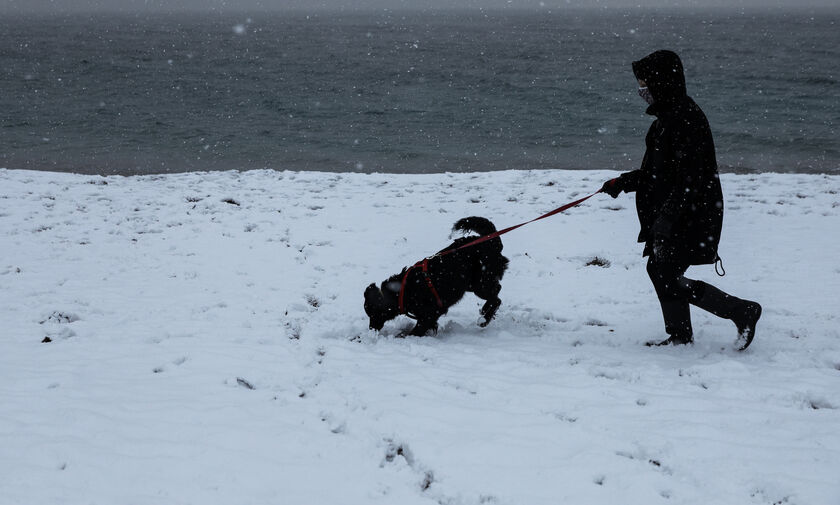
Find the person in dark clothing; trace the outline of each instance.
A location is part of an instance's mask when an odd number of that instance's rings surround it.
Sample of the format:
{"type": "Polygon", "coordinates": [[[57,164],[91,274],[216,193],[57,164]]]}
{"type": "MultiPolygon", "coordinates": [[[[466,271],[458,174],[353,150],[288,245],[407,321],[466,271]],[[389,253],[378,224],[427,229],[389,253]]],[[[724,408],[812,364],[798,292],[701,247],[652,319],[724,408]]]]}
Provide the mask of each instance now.
{"type": "Polygon", "coordinates": [[[755,302],[736,298],[704,282],[686,278],[684,274],[691,265],[716,264],[719,259],[718,250],[723,218],[723,199],[712,135],[706,116],[697,104],[687,95],[682,62],[675,52],[660,50],[632,64],[633,72],[639,83],[639,94],[649,105],[646,113],[656,117],[645,136],[646,151],[640,168],[605,182],[601,190],[616,199],[621,192],[635,192],[637,212],[641,229],[637,241],[645,243],[643,256],[648,256],[647,270],[660,303],[668,339],[652,345],[688,344],[693,342],[689,303],[720,317],[732,320],[737,327],[740,349],[745,350],[754,339],[756,324],[761,314],[761,306],[755,302]]]}

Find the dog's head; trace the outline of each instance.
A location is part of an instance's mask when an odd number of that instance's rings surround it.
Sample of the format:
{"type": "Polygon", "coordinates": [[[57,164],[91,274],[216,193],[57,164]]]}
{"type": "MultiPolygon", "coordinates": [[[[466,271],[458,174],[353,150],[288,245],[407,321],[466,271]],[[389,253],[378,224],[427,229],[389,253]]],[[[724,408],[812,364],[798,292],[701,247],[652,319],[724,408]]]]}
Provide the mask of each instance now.
{"type": "Polygon", "coordinates": [[[375,283],[371,283],[366,289],[364,293],[364,307],[366,314],[370,317],[369,327],[374,330],[380,331],[387,320],[392,319],[398,315],[398,310],[392,307],[387,302],[381,288],[377,287],[375,283]]]}

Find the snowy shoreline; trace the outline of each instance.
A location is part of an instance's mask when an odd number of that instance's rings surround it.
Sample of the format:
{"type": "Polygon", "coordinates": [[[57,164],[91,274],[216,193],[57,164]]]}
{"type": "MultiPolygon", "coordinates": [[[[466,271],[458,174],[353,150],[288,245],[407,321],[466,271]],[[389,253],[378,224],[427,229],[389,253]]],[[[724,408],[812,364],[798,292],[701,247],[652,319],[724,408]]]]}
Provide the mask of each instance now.
{"type": "Polygon", "coordinates": [[[0,493],[3,503],[248,503],[643,504],[658,503],[835,504],[840,502],[840,333],[838,329],[840,176],[795,174],[722,174],[726,211],[721,250],[728,276],[717,278],[712,267],[693,267],[688,274],[764,304],[755,344],[745,354],[733,351],[735,326],[694,310],[695,346],[651,350],[641,343],[663,335],[661,316],[644,269],[632,196],[597,195],[578,207],[503,236],[510,269],[504,278],[498,318],[485,329],[477,327],[479,300],[469,295],[444,316],[437,337],[394,339],[410,322],[400,317],[378,334],[369,331],[362,305],[362,290],[448,244],[449,227],[460,217],[481,214],[501,228],[522,222],[597,190],[615,171],[506,171],[486,173],[415,175],[253,171],[110,177],[0,169],[0,444],[0,493]]]}

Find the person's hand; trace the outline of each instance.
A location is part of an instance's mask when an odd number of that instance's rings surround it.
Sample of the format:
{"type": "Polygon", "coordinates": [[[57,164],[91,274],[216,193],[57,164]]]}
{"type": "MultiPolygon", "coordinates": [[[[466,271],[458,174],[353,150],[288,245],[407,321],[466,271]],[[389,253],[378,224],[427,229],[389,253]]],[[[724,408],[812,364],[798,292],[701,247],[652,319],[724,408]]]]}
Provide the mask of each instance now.
{"type": "Polygon", "coordinates": [[[613,198],[617,198],[623,189],[623,185],[620,178],[614,178],[605,182],[601,188],[599,192],[603,192],[609,195],[613,198]]]}

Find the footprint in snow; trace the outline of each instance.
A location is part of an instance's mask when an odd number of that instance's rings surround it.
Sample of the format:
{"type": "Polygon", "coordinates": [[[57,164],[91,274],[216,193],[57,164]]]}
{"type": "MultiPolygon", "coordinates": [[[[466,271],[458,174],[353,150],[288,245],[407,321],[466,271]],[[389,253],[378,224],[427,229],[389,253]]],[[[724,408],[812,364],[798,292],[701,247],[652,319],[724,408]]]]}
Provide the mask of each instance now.
{"type": "Polygon", "coordinates": [[[323,347],[319,347],[316,353],[317,357],[315,362],[319,365],[323,364],[323,360],[326,355],[326,351],[323,347]]]}
{"type": "Polygon", "coordinates": [[[383,460],[380,464],[380,468],[384,468],[388,464],[399,464],[403,463],[413,470],[422,475],[418,486],[423,493],[431,487],[434,482],[434,472],[425,468],[418,463],[413,453],[406,443],[398,443],[391,439],[385,439],[386,447],[385,455],[383,460]]]}
{"type": "MultiPolygon", "coordinates": [[[[187,357],[180,357],[172,361],[172,364],[176,366],[180,366],[187,361],[187,357]]],[[[166,371],[166,367],[164,365],[153,368],[153,373],[157,374],[162,373],[166,371]]]]}
{"type": "Polygon", "coordinates": [[[331,433],[336,434],[341,434],[345,433],[347,428],[346,421],[342,420],[337,420],[331,413],[321,412],[321,421],[327,424],[329,428],[331,433]]]}
{"type": "Polygon", "coordinates": [[[818,397],[809,395],[804,398],[803,403],[805,407],[814,410],[825,410],[823,409],[834,410],[838,408],[838,407],[830,402],[826,399],[822,397],[818,397]]]}
{"type": "Polygon", "coordinates": [[[589,326],[600,327],[604,327],[608,326],[608,323],[599,320],[597,319],[591,318],[584,322],[584,325],[589,326]]]}
{"type": "Polygon", "coordinates": [[[757,489],[750,494],[751,498],[759,498],[762,502],[771,503],[774,505],[784,505],[790,503],[790,496],[785,496],[778,499],[768,495],[768,492],[762,489],[757,489]]]}
{"type": "Polygon", "coordinates": [[[566,423],[573,424],[578,421],[578,417],[574,416],[571,416],[561,412],[555,412],[551,414],[556,420],[562,421],[566,423]]]}
{"type": "Polygon", "coordinates": [[[59,311],[53,311],[51,314],[39,322],[39,324],[52,323],[63,324],[72,323],[80,320],[80,318],[77,314],[71,313],[67,313],[59,311]]]}
{"type": "Polygon", "coordinates": [[[644,454],[644,451],[640,450],[635,454],[624,451],[618,451],[614,454],[621,457],[636,461],[645,461],[654,468],[668,475],[672,475],[673,471],[671,468],[663,464],[660,459],[654,457],[650,457],[644,454]]]}

